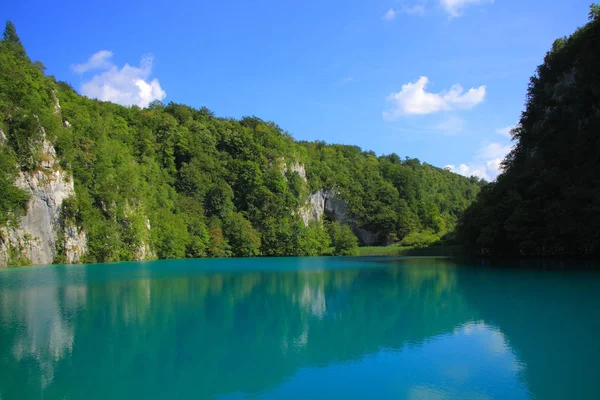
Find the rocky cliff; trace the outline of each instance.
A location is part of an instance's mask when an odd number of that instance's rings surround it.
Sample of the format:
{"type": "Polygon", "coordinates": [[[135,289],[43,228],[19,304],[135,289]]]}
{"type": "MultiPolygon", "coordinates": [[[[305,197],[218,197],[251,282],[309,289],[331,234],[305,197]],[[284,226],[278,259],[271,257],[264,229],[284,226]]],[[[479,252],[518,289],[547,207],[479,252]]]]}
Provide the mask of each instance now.
{"type": "MultiPolygon", "coordinates": [[[[16,186],[26,191],[30,197],[25,215],[19,222],[17,226],[8,226],[0,229],[0,267],[5,267],[9,265],[30,264],[38,265],[52,263],[60,252],[64,256],[64,261],[68,263],[75,263],[80,262],[82,255],[87,251],[87,241],[85,232],[79,229],[74,222],[65,220],[62,211],[65,200],[75,196],[75,192],[72,177],[59,166],[54,146],[47,140],[44,129],[40,128],[42,132],[41,155],[42,160],[39,167],[34,171],[20,172],[15,182],[16,186]]],[[[0,146],[3,142],[4,133],[0,137],[0,146]]]]}
{"type": "Polygon", "coordinates": [[[350,225],[362,245],[374,245],[378,239],[377,235],[367,230],[358,227],[356,222],[347,210],[346,203],[340,194],[330,189],[328,190],[320,190],[309,195],[307,200],[300,210],[300,214],[305,225],[307,227],[312,220],[321,221],[326,214],[332,220],[350,225]]]}

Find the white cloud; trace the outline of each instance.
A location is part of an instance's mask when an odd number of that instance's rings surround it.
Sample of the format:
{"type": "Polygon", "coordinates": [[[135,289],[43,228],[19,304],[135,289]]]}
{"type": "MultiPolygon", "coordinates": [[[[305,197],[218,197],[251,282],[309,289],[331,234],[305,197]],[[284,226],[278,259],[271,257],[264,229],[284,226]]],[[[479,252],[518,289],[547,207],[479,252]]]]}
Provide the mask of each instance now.
{"type": "Polygon", "coordinates": [[[444,111],[463,109],[471,109],[483,101],[486,93],[486,87],[483,85],[477,88],[472,88],[465,92],[461,85],[457,84],[453,85],[449,90],[436,93],[427,92],[426,87],[430,80],[426,77],[422,76],[417,81],[404,84],[400,92],[390,94],[386,99],[393,104],[390,110],[383,113],[384,118],[389,119],[395,119],[403,115],[418,114],[427,114],[444,111]]]}
{"type": "Polygon", "coordinates": [[[477,178],[488,180],[492,180],[489,175],[485,167],[480,165],[475,165],[470,163],[468,164],[461,164],[457,167],[452,164],[446,165],[444,168],[450,171],[467,177],[474,176],[479,177],[477,178]]]}
{"type": "Polygon", "coordinates": [[[392,8],[391,8],[384,14],[385,15],[381,18],[386,21],[390,21],[395,19],[397,14],[396,10],[392,8]]]}
{"type": "Polygon", "coordinates": [[[476,157],[475,161],[457,166],[450,164],[445,166],[444,168],[456,173],[469,177],[470,176],[475,176],[488,181],[493,181],[502,171],[501,164],[507,154],[511,151],[512,147],[511,145],[504,145],[494,142],[490,143],[484,142],[476,157]]]}
{"type": "Polygon", "coordinates": [[[448,13],[451,18],[457,17],[461,15],[464,8],[473,5],[485,3],[493,3],[493,0],[439,0],[440,6],[448,13]]]}
{"type": "Polygon", "coordinates": [[[109,68],[112,64],[109,60],[113,55],[112,51],[105,50],[101,50],[91,56],[86,63],[73,65],[72,68],[75,72],[82,73],[92,69],[102,69],[109,68]]]}
{"type": "Polygon", "coordinates": [[[125,64],[121,69],[107,60],[113,53],[105,51],[94,54],[87,63],[72,67],[82,72],[94,68],[100,68],[106,70],[95,75],[88,81],[82,84],[81,91],[83,95],[105,101],[109,101],[126,106],[135,105],[146,108],[153,100],[163,100],[167,95],[156,78],[150,80],[153,59],[150,55],[142,58],[139,67],[125,64]],[[107,57],[106,53],[110,53],[107,57]]]}
{"type": "Polygon", "coordinates": [[[500,128],[496,129],[496,133],[497,133],[508,138],[511,138],[511,132],[516,126],[512,125],[514,126],[503,127],[505,128],[500,128]]]}
{"type": "Polygon", "coordinates": [[[501,164],[504,158],[496,158],[490,160],[486,162],[486,168],[491,179],[495,179],[502,171],[502,169],[501,164]]]}
{"type": "Polygon", "coordinates": [[[483,146],[478,153],[477,158],[482,159],[489,159],[504,158],[510,151],[513,146],[509,144],[503,145],[499,143],[493,142],[489,143],[485,142],[483,146]]]}

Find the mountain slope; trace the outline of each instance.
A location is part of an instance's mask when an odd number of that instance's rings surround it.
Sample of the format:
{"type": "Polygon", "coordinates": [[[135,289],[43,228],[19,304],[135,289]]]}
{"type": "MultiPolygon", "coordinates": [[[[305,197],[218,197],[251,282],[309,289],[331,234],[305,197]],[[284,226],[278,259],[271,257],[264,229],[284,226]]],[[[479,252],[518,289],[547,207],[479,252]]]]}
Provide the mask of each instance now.
{"type": "Polygon", "coordinates": [[[556,40],[530,82],[525,110],[522,114],[518,127],[512,132],[516,145],[504,162],[506,170],[496,181],[483,189],[476,203],[465,213],[461,226],[461,234],[469,249],[500,255],[520,255],[597,254],[600,250],[600,177],[597,172],[600,165],[600,7],[592,6],[588,23],[569,37],[556,40]]]}
{"type": "Polygon", "coordinates": [[[5,190],[0,205],[0,264],[22,264],[54,262],[102,262],[159,258],[242,256],[311,255],[328,254],[333,247],[335,254],[353,254],[357,244],[384,244],[399,241],[411,233],[437,239],[453,230],[460,215],[477,196],[481,183],[412,159],[401,159],[395,154],[379,157],[354,146],[298,142],[274,123],[248,116],[239,120],[215,117],[207,108],[194,109],[185,105],[154,103],[147,108],[126,107],[81,97],[69,85],[44,75],[43,64],[29,60],[12,24],[8,22],[0,48],[0,187],[5,190]],[[48,188],[56,186],[55,173],[60,175],[62,191],[45,217],[52,225],[41,234],[27,227],[31,204],[48,199],[48,188]],[[48,178],[31,187],[18,184],[40,174],[48,178]],[[45,242],[47,250],[42,259],[34,255],[45,242]]]}

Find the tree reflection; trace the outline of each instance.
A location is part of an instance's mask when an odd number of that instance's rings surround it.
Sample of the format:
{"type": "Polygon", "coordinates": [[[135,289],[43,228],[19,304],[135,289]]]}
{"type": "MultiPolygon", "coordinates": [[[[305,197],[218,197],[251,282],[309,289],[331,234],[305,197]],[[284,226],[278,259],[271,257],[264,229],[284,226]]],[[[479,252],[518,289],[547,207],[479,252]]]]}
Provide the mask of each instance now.
{"type": "MultiPolygon", "coordinates": [[[[400,352],[409,347],[421,346],[431,338],[485,331],[486,348],[499,354],[514,350],[520,361],[515,370],[534,393],[546,393],[540,378],[558,363],[560,356],[577,366],[577,358],[569,356],[570,340],[584,340],[585,316],[572,316],[562,334],[552,334],[552,323],[561,323],[542,311],[546,302],[566,316],[573,291],[560,289],[557,281],[541,281],[536,292],[524,297],[528,285],[515,283],[535,278],[518,272],[463,268],[443,259],[413,259],[382,264],[345,261],[335,269],[327,269],[322,259],[314,259],[311,269],[283,263],[307,263],[306,259],[275,260],[283,264],[259,270],[204,270],[192,265],[151,263],[139,266],[128,264],[106,267],[62,267],[43,269],[43,275],[14,270],[0,276],[0,341],[0,366],[3,372],[0,389],[3,398],[18,392],[24,398],[100,398],[163,397],[199,395],[209,398],[228,393],[258,393],[273,389],[303,368],[347,363],[384,350],[400,352]],[[551,341],[554,348],[553,356],[545,356],[551,341]]],[[[598,302],[576,304],[584,312],[591,312],[598,302]]],[[[588,358],[587,371],[580,371],[582,379],[590,379],[592,358],[588,358]]],[[[579,285],[577,289],[592,299],[591,286],[579,285]]]]}

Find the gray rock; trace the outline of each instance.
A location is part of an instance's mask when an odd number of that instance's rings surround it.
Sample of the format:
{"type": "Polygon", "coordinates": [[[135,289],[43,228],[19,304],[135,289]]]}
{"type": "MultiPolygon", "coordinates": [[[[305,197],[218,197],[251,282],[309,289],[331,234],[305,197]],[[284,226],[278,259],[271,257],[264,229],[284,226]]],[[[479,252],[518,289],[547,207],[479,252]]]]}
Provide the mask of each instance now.
{"type": "Polygon", "coordinates": [[[56,152],[53,145],[46,139],[45,134],[42,128],[43,137],[42,146],[42,161],[38,170],[30,172],[20,172],[14,184],[27,192],[30,196],[25,216],[20,219],[18,226],[3,227],[0,231],[0,267],[8,265],[9,251],[17,252],[22,257],[27,259],[33,265],[51,264],[57,252],[57,239],[59,234],[64,234],[65,254],[68,263],[79,262],[82,256],[87,250],[87,239],[85,233],[81,231],[73,223],[66,223],[63,230],[59,228],[63,222],[61,218],[62,205],[66,199],[75,196],[73,181],[69,174],[59,167],[56,158],[56,152]]]}
{"type": "Polygon", "coordinates": [[[65,256],[67,264],[73,264],[80,263],[83,255],[87,252],[87,237],[85,232],[78,229],[76,225],[68,222],[64,228],[65,238],[65,256]]]}
{"type": "Polygon", "coordinates": [[[331,190],[320,190],[310,195],[304,205],[300,208],[299,213],[306,227],[313,221],[322,221],[325,212],[328,212],[331,218],[336,221],[350,225],[362,245],[372,245],[378,242],[378,235],[365,229],[358,227],[356,221],[348,214],[346,203],[339,194],[331,190]]]}
{"type": "Polygon", "coordinates": [[[302,179],[306,182],[307,181],[305,169],[304,165],[299,163],[295,163],[290,166],[289,167],[288,169],[293,172],[297,172],[302,179]]]}

